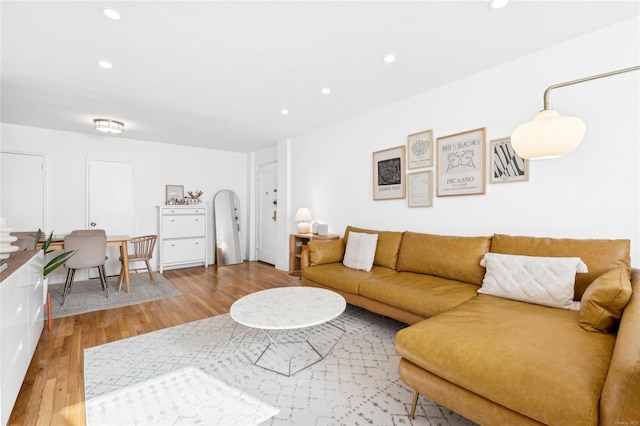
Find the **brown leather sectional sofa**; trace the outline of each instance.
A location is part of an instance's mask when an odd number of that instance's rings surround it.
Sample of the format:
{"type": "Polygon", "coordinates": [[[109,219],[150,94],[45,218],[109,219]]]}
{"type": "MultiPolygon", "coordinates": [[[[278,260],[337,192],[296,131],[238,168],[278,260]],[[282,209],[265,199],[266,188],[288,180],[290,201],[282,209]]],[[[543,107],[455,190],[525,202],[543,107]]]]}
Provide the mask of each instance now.
{"type": "Polygon", "coordinates": [[[638,425],[640,421],[640,270],[630,268],[629,240],[586,240],[522,237],[497,234],[489,237],[455,237],[406,232],[378,231],[347,227],[344,240],[309,242],[309,249],[302,253],[303,284],[334,290],[344,296],[347,302],[411,325],[397,333],[395,347],[401,357],[399,371],[401,379],[414,390],[414,405],[420,393],[480,424],[621,425],[638,425]],[[632,295],[614,326],[603,332],[588,331],[579,324],[583,321],[583,312],[554,308],[476,293],[483,283],[485,269],[479,262],[487,252],[531,256],[560,257],[581,257],[589,272],[575,275],[574,300],[580,301],[588,288],[589,303],[598,293],[592,290],[615,270],[632,286],[632,295]],[[344,267],[342,260],[350,231],[378,234],[374,263],[370,273],[344,267]]]}

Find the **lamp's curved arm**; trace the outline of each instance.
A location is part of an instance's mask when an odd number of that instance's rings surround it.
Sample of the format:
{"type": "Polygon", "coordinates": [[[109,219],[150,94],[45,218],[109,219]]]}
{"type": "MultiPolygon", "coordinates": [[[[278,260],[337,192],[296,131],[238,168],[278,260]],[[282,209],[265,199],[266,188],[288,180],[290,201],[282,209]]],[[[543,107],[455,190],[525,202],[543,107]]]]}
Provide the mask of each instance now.
{"type": "Polygon", "coordinates": [[[550,91],[554,89],[584,82],[615,75],[628,72],[640,70],[640,66],[631,67],[619,70],[596,75],[566,82],[553,85],[547,88],[544,93],[544,110],[549,110],[549,95],[550,91]]]}

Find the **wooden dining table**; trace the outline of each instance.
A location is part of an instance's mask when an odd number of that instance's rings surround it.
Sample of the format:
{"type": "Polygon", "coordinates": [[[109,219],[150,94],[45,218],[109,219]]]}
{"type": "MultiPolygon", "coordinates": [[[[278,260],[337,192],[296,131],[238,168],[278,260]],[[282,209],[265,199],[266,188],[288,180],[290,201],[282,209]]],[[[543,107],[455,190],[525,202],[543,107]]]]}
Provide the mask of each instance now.
{"type": "MultiPolygon", "coordinates": [[[[112,247],[116,246],[120,248],[121,266],[124,280],[126,287],[126,292],[130,294],[130,277],[128,263],[128,243],[132,238],[128,235],[106,235],[106,247],[112,247]]],[[[54,235],[48,248],[50,250],[60,250],[64,249],[64,236],[58,236],[54,235]]],[[[45,241],[41,239],[38,244],[38,248],[41,248],[45,241]]]]}

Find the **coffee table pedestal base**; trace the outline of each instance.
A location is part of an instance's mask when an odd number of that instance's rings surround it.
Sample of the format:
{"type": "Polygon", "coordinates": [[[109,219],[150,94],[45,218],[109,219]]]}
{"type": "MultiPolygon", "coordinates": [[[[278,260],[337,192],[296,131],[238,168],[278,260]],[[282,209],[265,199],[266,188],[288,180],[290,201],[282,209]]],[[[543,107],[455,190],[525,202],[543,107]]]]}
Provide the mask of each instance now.
{"type": "Polygon", "coordinates": [[[337,343],[345,332],[344,326],[335,324],[336,320],[306,328],[286,330],[269,330],[250,328],[236,324],[230,343],[238,349],[248,361],[257,366],[286,376],[290,376],[315,364],[325,358],[337,343]]]}

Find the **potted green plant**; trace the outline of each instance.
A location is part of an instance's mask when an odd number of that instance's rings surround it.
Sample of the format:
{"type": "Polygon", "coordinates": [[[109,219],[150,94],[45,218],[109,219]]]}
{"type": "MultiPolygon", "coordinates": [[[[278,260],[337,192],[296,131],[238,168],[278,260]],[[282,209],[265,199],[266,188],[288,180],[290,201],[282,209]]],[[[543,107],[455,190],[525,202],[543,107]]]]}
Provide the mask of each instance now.
{"type": "MultiPolygon", "coordinates": [[[[76,251],[68,251],[60,254],[54,257],[47,262],[44,267],[43,274],[45,278],[52,272],[64,264],[76,251]]],[[[56,250],[49,250],[49,247],[53,238],[53,230],[43,244],[42,249],[44,253],[46,260],[46,255],[56,250]]],[[[36,249],[42,235],[41,229],[38,229],[35,239],[35,247],[36,249]]]]}

